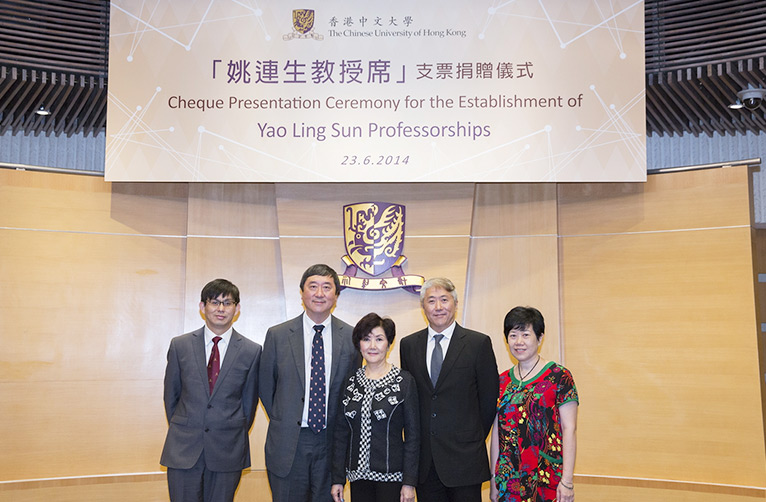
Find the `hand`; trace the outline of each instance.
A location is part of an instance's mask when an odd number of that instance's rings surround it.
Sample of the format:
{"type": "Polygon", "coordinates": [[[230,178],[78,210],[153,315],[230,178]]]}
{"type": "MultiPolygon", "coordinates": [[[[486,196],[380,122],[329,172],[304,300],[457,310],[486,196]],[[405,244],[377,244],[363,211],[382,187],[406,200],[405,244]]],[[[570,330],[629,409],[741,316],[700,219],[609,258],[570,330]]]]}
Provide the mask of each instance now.
{"type": "Polygon", "coordinates": [[[490,480],[490,501],[493,502],[497,502],[499,494],[499,492],[496,483],[495,485],[495,480],[494,475],[490,480]]]}
{"type": "Polygon", "coordinates": [[[570,489],[563,486],[560,481],[557,487],[557,502],[574,502],[574,489],[570,489]]]}
{"type": "Polygon", "coordinates": [[[400,496],[400,502],[414,502],[415,498],[415,487],[408,485],[403,485],[401,489],[400,496]]]}
{"type": "Polygon", "coordinates": [[[331,492],[334,502],[344,502],[343,496],[344,486],[345,485],[338,484],[334,484],[331,488],[331,492]]]}

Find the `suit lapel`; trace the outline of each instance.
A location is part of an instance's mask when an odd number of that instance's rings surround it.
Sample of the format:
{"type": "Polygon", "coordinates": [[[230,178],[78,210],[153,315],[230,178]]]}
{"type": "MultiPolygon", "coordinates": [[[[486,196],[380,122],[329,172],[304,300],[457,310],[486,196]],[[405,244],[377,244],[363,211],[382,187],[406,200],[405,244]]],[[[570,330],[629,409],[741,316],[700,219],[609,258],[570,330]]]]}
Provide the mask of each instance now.
{"type": "Polygon", "coordinates": [[[209,396],[210,391],[209,390],[207,368],[207,363],[205,350],[204,327],[197,330],[192,333],[192,347],[194,360],[196,361],[201,380],[204,384],[206,394],[209,396]]]}
{"type": "Polygon", "coordinates": [[[456,324],[442,367],[437,382],[437,386],[448,376],[449,372],[458,358],[465,346],[465,339],[464,341],[465,334],[461,326],[456,324]]]}
{"type": "Polygon", "coordinates": [[[232,330],[232,334],[229,341],[229,344],[226,350],[225,358],[223,359],[218,378],[211,397],[215,394],[220,387],[223,380],[225,380],[226,376],[233,365],[242,346],[242,336],[234,330],[232,330]]]}
{"type": "Polygon", "coordinates": [[[341,354],[343,341],[343,337],[351,335],[344,332],[343,326],[334,316],[331,317],[332,335],[332,363],[330,377],[330,383],[335,382],[338,376],[338,373],[341,362],[341,354]]]}
{"type": "Polygon", "coordinates": [[[432,386],[426,363],[427,352],[428,330],[426,329],[411,335],[415,337],[415,353],[414,357],[417,374],[415,377],[425,380],[432,386]]]}
{"type": "Polygon", "coordinates": [[[298,317],[294,319],[288,327],[289,331],[287,338],[294,359],[294,363],[299,375],[299,381],[304,393],[305,391],[305,382],[306,378],[305,371],[305,363],[303,331],[303,318],[301,314],[298,317]]]}

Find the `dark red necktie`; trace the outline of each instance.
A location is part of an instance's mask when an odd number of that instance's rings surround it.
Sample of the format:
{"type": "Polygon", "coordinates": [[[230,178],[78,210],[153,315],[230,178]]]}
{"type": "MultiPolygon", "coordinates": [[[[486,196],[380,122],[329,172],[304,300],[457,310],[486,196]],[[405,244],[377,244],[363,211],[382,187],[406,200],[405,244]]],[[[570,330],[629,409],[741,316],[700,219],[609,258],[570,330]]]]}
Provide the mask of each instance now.
{"type": "Polygon", "coordinates": [[[215,336],[212,340],[214,344],[207,367],[209,383],[210,394],[212,394],[214,387],[220,371],[220,357],[218,347],[218,343],[222,338],[219,336],[215,336]]]}

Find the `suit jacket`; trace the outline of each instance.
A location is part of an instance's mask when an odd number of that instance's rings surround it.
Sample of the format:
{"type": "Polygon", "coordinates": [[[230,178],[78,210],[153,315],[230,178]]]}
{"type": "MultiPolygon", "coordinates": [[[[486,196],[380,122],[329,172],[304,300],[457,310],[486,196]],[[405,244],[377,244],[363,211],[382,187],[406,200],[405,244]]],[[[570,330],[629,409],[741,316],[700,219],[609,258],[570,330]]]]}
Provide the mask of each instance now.
{"type": "Polygon", "coordinates": [[[262,347],[233,330],[216,384],[211,395],[208,381],[204,334],[204,327],[194,331],[171,339],[164,382],[164,400],[169,427],[160,463],[170,468],[187,469],[193,467],[203,450],[207,467],[213,471],[236,471],[251,466],[248,432],[254,420],[258,401],[258,373],[262,347]]]}
{"type": "MultiPolygon", "coordinates": [[[[265,462],[268,471],[280,477],[286,477],[289,473],[295,457],[304,404],[304,391],[307,379],[305,374],[303,318],[302,314],[297,317],[269,329],[266,334],[260,370],[260,399],[269,417],[269,423],[265,445],[265,462]]],[[[332,364],[326,402],[327,409],[326,426],[328,445],[332,445],[333,432],[342,388],[347,378],[359,365],[360,357],[352,342],[352,327],[332,315],[331,319],[332,341],[332,364]]]]}
{"type": "Polygon", "coordinates": [[[484,334],[456,325],[437,383],[433,387],[426,365],[428,330],[424,329],[402,339],[400,346],[401,367],[411,373],[417,385],[420,407],[421,441],[419,475],[421,484],[428,474],[432,460],[441,481],[445,486],[452,487],[480,484],[491,478],[485,441],[494,420],[499,389],[499,381],[496,361],[490,338],[484,334]]]}
{"type": "Polygon", "coordinates": [[[348,381],[342,392],[332,449],[332,484],[346,484],[347,470],[354,474],[364,473],[366,479],[393,482],[398,476],[403,484],[416,486],[418,478],[417,472],[420,449],[420,426],[417,390],[413,377],[407,372],[396,368],[376,382],[371,382],[364,377],[364,369],[358,368],[348,381]],[[368,402],[363,396],[369,392],[375,393],[375,397],[368,402]],[[362,417],[366,414],[372,418],[367,421],[362,417]],[[380,394],[386,399],[378,398],[380,394]]]}

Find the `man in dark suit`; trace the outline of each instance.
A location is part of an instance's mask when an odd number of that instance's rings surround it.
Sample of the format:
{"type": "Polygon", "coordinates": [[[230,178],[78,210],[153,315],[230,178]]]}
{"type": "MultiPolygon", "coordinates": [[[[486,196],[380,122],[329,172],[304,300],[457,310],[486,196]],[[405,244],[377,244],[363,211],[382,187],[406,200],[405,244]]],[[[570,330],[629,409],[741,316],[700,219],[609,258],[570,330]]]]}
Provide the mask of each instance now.
{"type": "Polygon", "coordinates": [[[248,433],[254,420],[258,401],[258,373],[261,354],[261,346],[239,334],[231,327],[240,309],[239,289],[226,279],[216,279],[203,287],[199,307],[205,318],[205,327],[172,339],[168,353],[164,385],[164,400],[169,427],[160,463],[167,467],[167,477],[171,502],[221,502],[232,501],[241,477],[242,470],[250,466],[250,454],[248,433]]]}
{"type": "Polygon", "coordinates": [[[402,339],[400,347],[401,368],[412,373],[417,385],[420,405],[421,441],[417,495],[418,502],[481,502],[481,483],[491,478],[485,441],[494,419],[499,388],[497,365],[490,338],[482,333],[466,329],[456,323],[457,295],[454,284],[446,278],[433,278],[425,282],[421,289],[421,305],[429,323],[428,327],[402,339]]]}
{"type": "Polygon", "coordinates": [[[359,366],[360,358],[352,342],[352,327],[331,315],[340,291],[340,283],[336,272],[327,265],[318,264],[307,268],[300,282],[300,291],[305,312],[294,319],[268,329],[266,334],[260,372],[260,398],[270,419],[265,446],[266,468],[274,502],[304,502],[331,501],[330,458],[333,431],[342,388],[349,374],[359,366]]]}

